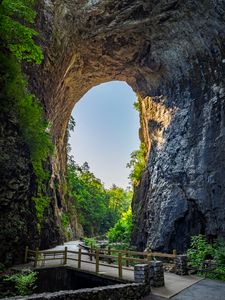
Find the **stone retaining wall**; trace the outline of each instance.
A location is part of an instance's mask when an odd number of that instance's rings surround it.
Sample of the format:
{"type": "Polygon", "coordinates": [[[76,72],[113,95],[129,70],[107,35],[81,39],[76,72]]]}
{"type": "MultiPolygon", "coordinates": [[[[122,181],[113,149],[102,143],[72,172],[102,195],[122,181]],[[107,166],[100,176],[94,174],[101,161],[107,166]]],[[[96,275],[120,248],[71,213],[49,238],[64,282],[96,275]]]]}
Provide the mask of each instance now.
{"type": "Polygon", "coordinates": [[[89,289],[82,289],[74,291],[63,291],[52,293],[35,294],[28,296],[21,296],[9,298],[3,298],[6,300],[47,300],[88,300],[120,300],[139,300],[146,295],[150,294],[150,286],[145,284],[137,283],[133,283],[131,284],[120,284],[108,286],[89,289]]]}

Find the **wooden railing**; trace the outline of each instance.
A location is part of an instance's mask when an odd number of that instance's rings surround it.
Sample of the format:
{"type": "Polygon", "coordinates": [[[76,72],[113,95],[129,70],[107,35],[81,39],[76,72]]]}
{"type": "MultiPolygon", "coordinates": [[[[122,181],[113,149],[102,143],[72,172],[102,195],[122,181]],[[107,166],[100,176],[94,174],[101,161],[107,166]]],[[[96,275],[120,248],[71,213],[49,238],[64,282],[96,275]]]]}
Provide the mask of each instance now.
{"type": "Polygon", "coordinates": [[[68,261],[77,261],[77,268],[81,270],[82,263],[95,264],[95,272],[99,274],[100,266],[114,268],[118,269],[118,277],[121,278],[123,277],[123,270],[132,270],[131,263],[144,263],[148,264],[153,258],[157,257],[175,259],[176,257],[176,251],[174,250],[172,254],[147,251],[149,252],[139,252],[127,250],[121,250],[111,249],[109,246],[108,249],[94,249],[92,246],[89,252],[84,252],[80,249],[77,251],[70,251],[66,246],[64,250],[54,251],[41,251],[37,248],[36,250],[31,250],[26,247],[24,260],[25,262],[32,261],[34,262],[34,267],[41,266],[45,266],[46,261],[55,261],[60,260],[60,265],[66,265],[68,261]],[[85,255],[89,257],[89,260],[84,260],[85,255]],[[107,261],[105,263],[101,263],[101,260],[107,261]]]}

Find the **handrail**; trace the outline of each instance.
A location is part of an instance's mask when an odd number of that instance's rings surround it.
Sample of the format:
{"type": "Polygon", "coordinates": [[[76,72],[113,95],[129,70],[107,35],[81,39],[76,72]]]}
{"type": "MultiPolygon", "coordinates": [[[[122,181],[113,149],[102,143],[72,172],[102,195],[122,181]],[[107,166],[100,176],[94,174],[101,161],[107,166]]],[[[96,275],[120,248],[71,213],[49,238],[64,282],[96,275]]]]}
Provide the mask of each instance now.
{"type": "Polygon", "coordinates": [[[154,256],[170,258],[176,258],[176,253],[174,250],[172,254],[156,252],[138,252],[127,250],[118,250],[109,248],[103,251],[100,249],[93,249],[91,246],[91,251],[87,252],[82,252],[81,248],[77,251],[68,250],[66,246],[64,250],[46,250],[48,251],[36,249],[35,251],[31,250],[26,247],[25,251],[25,255],[24,259],[25,263],[32,257],[32,261],[34,261],[34,267],[38,267],[38,262],[41,262],[61,260],[61,264],[66,265],[69,260],[78,262],[77,265],[78,269],[81,269],[82,262],[93,264],[95,265],[95,272],[99,274],[99,267],[102,266],[117,268],[119,278],[122,278],[123,274],[123,269],[129,269],[129,262],[144,263],[148,264],[154,256]],[[89,256],[91,261],[82,260],[82,256],[89,256]],[[107,263],[104,264],[100,263],[100,259],[106,260],[107,263]],[[116,256],[110,255],[114,252],[119,254],[116,256]],[[70,258],[70,254],[74,254],[76,255],[70,258]],[[130,257],[129,255],[135,256],[135,255],[140,257],[130,257]],[[92,262],[93,258],[95,258],[95,262],[92,262]],[[123,261],[126,264],[123,267],[123,261]],[[141,255],[144,258],[140,258],[141,255]],[[104,254],[106,252],[109,254],[104,254]],[[59,258],[59,254],[61,255],[59,258]]]}
{"type": "MultiPolygon", "coordinates": [[[[150,256],[159,257],[172,258],[176,258],[177,254],[176,255],[176,250],[173,250],[173,254],[159,252],[155,252],[149,251],[141,252],[130,250],[123,250],[111,249],[109,246],[108,249],[100,249],[101,252],[105,252],[110,253],[114,252],[115,253],[123,253],[132,255],[141,256],[150,256]]],[[[91,252],[96,251],[94,250],[96,249],[92,248],[91,252]]]]}

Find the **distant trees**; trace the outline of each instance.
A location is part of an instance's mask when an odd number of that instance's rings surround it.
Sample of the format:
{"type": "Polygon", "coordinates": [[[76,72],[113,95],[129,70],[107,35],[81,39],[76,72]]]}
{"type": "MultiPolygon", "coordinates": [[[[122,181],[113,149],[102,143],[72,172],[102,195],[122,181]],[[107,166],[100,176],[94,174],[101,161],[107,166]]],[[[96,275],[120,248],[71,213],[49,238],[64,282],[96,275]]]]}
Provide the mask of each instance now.
{"type": "Polygon", "coordinates": [[[68,165],[68,182],[70,195],[73,199],[78,213],[80,222],[83,227],[85,235],[89,236],[93,236],[106,233],[119,219],[121,217],[122,213],[126,211],[130,205],[132,197],[132,191],[126,191],[114,185],[111,189],[106,189],[100,179],[96,178],[94,174],[90,170],[88,163],[85,163],[81,166],[78,165],[71,159],[68,165]]]}
{"type": "MultiPolygon", "coordinates": [[[[94,174],[90,170],[88,163],[86,162],[81,166],[75,163],[72,156],[69,156],[68,171],[68,181],[70,198],[74,199],[74,204],[79,217],[80,222],[83,227],[85,235],[90,236],[94,236],[104,234],[108,231],[109,241],[114,242],[118,241],[128,243],[130,239],[131,233],[133,226],[132,217],[131,202],[133,195],[133,191],[130,189],[125,190],[114,185],[109,189],[106,189],[100,179],[96,178],[94,174]]],[[[132,152],[130,161],[126,166],[132,170],[129,176],[132,186],[135,187],[139,184],[143,170],[145,169],[146,163],[146,149],[144,143],[141,143],[139,149],[132,152]]],[[[68,125],[68,137],[69,135],[69,131],[74,130],[75,124],[74,119],[71,119],[68,125]]],[[[140,110],[140,96],[134,106],[136,109],[140,110]]],[[[68,143],[68,151],[72,150],[68,143]]]]}
{"type": "Polygon", "coordinates": [[[126,212],[122,213],[122,216],[114,226],[115,227],[110,228],[107,234],[110,243],[111,242],[120,242],[129,244],[133,227],[132,212],[131,207],[129,207],[129,208],[126,212]]]}

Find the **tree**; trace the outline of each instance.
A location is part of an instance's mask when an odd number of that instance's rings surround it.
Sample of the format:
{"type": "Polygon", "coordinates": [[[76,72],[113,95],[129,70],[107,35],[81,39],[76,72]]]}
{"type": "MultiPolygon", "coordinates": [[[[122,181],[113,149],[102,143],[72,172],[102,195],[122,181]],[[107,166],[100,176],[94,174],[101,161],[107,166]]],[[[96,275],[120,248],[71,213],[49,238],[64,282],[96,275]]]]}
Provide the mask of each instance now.
{"type": "Polygon", "coordinates": [[[0,5],[0,21],[1,43],[3,47],[8,49],[17,59],[19,61],[25,60],[29,62],[34,61],[38,64],[40,64],[42,60],[43,56],[42,52],[39,46],[34,42],[34,38],[38,33],[33,29],[30,26],[34,21],[36,13],[33,9],[34,0],[3,0],[0,5]]]}
{"type": "Polygon", "coordinates": [[[108,237],[110,242],[118,242],[129,243],[131,238],[132,228],[133,230],[132,211],[130,206],[129,208],[127,211],[127,212],[122,213],[122,215],[118,222],[116,223],[114,227],[110,228],[107,234],[108,237]]]}
{"type": "Polygon", "coordinates": [[[79,215],[80,221],[86,235],[92,236],[106,233],[110,227],[114,226],[121,216],[122,213],[127,210],[131,202],[132,196],[131,191],[125,191],[121,188],[114,186],[110,189],[106,190],[100,179],[96,178],[94,174],[90,172],[90,168],[87,162],[82,165],[81,167],[74,162],[68,162],[68,183],[71,197],[73,198],[79,215]]]}
{"type": "Polygon", "coordinates": [[[128,168],[131,168],[131,172],[129,176],[130,179],[133,186],[135,187],[139,184],[141,177],[143,171],[144,171],[146,164],[146,148],[144,143],[141,143],[140,148],[137,150],[132,152],[131,155],[131,159],[129,163],[127,165],[128,168]]]}

